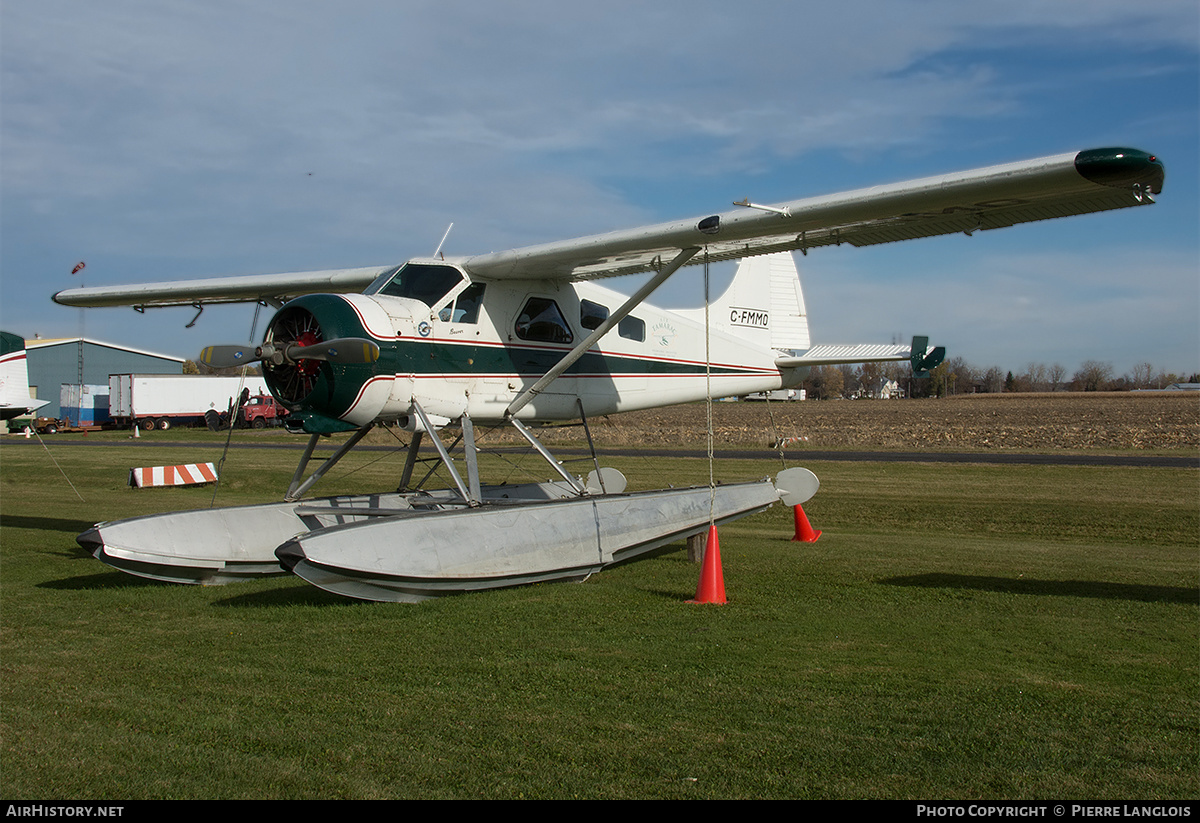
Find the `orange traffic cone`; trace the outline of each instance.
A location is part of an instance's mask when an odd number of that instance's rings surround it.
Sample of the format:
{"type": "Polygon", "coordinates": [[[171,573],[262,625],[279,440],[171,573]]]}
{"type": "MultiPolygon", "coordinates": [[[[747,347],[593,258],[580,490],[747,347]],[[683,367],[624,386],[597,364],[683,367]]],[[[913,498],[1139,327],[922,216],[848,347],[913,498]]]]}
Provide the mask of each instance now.
{"type": "Polygon", "coordinates": [[[813,528],[803,510],[801,505],[797,504],[794,507],[795,535],[792,542],[816,542],[822,532],[813,528]]]}
{"type": "Polygon", "coordinates": [[[698,584],[695,598],[687,602],[703,604],[707,603],[726,604],[726,600],[719,548],[719,542],[716,527],[714,523],[710,528],[708,535],[700,579],[698,584]]]}

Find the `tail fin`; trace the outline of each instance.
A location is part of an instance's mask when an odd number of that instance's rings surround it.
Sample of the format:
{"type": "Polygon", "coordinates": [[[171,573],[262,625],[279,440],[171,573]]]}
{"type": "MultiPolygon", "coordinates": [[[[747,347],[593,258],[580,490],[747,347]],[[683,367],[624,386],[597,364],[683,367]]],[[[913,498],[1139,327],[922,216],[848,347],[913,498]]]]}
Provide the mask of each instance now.
{"type": "MultiPolygon", "coordinates": [[[[780,369],[797,369],[810,366],[911,360],[915,377],[924,377],[945,358],[945,347],[928,348],[928,336],[915,336],[910,345],[894,344],[812,345],[802,288],[795,260],[790,251],[746,258],[741,261],[730,285],[720,297],[710,304],[709,317],[712,325],[736,336],[774,349],[781,353],[775,362],[780,369]]],[[[678,313],[702,319],[702,311],[692,310],[678,313]]]]}
{"type": "Polygon", "coordinates": [[[770,297],[773,316],[771,318],[771,345],[773,349],[786,350],[807,349],[811,344],[807,315],[798,268],[790,251],[761,258],[770,265],[770,297]]]}
{"type": "MultiPolygon", "coordinates": [[[[808,349],[811,345],[805,303],[796,263],[790,251],[774,254],[745,258],[739,264],[733,280],[723,294],[710,304],[709,311],[711,325],[742,338],[759,342],[765,346],[784,351],[808,349]]],[[[679,313],[695,316],[700,313],[693,310],[679,313]]]]}
{"type": "Polygon", "coordinates": [[[6,420],[36,410],[50,401],[40,401],[31,398],[28,378],[25,341],[20,336],[6,332],[0,332],[0,419],[6,420]]]}

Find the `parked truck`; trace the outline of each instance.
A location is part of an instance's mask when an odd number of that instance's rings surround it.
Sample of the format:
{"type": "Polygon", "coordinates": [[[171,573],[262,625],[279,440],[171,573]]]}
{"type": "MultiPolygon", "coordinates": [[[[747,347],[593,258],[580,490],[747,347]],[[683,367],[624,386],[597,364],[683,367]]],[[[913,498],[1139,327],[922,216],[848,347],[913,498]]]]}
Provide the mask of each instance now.
{"type": "Polygon", "coordinates": [[[280,425],[288,413],[287,409],[277,402],[273,396],[269,394],[251,395],[241,407],[239,418],[239,426],[257,429],[280,425]]]}
{"type": "Polygon", "coordinates": [[[251,396],[270,395],[262,376],[233,376],[113,374],[109,379],[109,412],[111,420],[118,426],[131,427],[135,424],[144,431],[203,423],[206,412],[213,410],[219,413],[227,412],[240,391],[247,388],[251,396]]]}
{"type": "Polygon", "coordinates": [[[268,394],[250,396],[249,389],[244,389],[242,402],[236,410],[232,405],[225,410],[209,409],[204,416],[204,420],[210,431],[220,431],[228,428],[231,417],[235,420],[234,428],[252,428],[259,429],[271,426],[281,425],[289,411],[268,394]]]}

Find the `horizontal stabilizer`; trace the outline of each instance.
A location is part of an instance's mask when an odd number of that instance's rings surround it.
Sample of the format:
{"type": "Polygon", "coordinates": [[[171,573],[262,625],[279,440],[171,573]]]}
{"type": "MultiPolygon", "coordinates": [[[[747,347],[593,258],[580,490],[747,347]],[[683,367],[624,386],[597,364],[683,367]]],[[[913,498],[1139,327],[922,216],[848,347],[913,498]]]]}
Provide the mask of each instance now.
{"type": "Polygon", "coordinates": [[[776,358],[775,364],[781,371],[803,367],[911,360],[914,377],[928,377],[928,371],[934,368],[944,360],[946,352],[945,347],[940,346],[929,349],[927,336],[914,336],[910,346],[894,344],[878,344],[822,345],[816,346],[799,355],[789,355],[776,358]]]}
{"type": "Polygon", "coordinates": [[[50,401],[30,398],[28,401],[10,403],[6,401],[0,401],[0,420],[8,420],[12,418],[29,414],[47,405],[50,401]]]}
{"type": "Polygon", "coordinates": [[[839,345],[828,344],[815,346],[801,355],[779,357],[774,362],[779,369],[790,369],[818,365],[835,365],[871,362],[902,361],[910,358],[912,351],[908,345],[886,344],[861,344],[839,345]]]}

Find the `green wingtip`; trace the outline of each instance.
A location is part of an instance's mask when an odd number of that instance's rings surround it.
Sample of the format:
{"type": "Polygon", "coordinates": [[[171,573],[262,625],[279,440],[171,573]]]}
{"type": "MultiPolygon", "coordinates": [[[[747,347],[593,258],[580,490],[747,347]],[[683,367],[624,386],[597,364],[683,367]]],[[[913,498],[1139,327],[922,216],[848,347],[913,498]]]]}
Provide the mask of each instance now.
{"type": "Polygon", "coordinates": [[[1118,188],[1145,187],[1155,194],[1161,193],[1165,177],[1164,165],[1156,156],[1137,149],[1114,147],[1080,152],[1075,158],[1075,168],[1083,177],[1097,184],[1118,188]]]}

